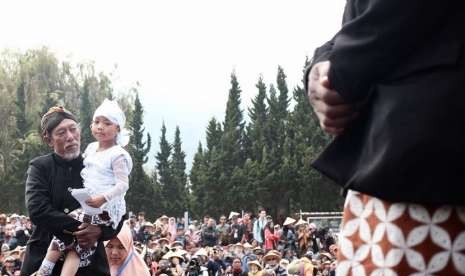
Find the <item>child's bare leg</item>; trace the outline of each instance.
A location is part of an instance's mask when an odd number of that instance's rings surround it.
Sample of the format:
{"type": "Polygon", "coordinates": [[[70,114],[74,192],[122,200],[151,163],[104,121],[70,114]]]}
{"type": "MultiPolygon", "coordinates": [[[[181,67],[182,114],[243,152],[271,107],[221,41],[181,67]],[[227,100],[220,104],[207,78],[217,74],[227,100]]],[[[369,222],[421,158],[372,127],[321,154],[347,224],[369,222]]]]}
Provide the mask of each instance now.
{"type": "Polygon", "coordinates": [[[59,246],[57,241],[53,240],[52,241],[49,246],[45,257],[41,265],[41,266],[35,275],[40,276],[46,276],[51,275],[51,274],[56,262],[58,261],[62,254],[63,253],[59,250],[59,246]]]}
{"type": "Polygon", "coordinates": [[[60,276],[75,276],[79,267],[80,259],[78,255],[75,250],[71,250],[66,253],[65,260],[62,269],[60,276]]]}

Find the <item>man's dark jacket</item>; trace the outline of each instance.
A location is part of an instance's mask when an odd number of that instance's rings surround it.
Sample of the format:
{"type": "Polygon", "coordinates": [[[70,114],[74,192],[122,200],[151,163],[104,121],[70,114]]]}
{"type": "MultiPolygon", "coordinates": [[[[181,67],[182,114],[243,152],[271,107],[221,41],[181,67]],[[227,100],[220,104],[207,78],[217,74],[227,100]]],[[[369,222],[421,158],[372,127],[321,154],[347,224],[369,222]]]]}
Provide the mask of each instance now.
{"type": "MultiPolygon", "coordinates": [[[[81,223],[68,215],[68,213],[80,207],[79,203],[73,198],[67,188],[83,188],[82,179],[80,173],[83,167],[82,156],[71,161],[67,161],[55,154],[49,154],[44,156],[38,157],[32,160],[27,173],[26,188],[26,203],[31,221],[37,226],[27,244],[26,253],[21,272],[22,276],[28,276],[38,270],[45,255],[48,247],[53,236],[56,236],[67,244],[71,243],[73,239],[72,235],[66,234],[62,231],[76,231],[78,227],[81,223]]],[[[79,269],[77,275],[110,275],[104,247],[102,241],[110,239],[116,235],[122,226],[121,222],[119,227],[116,231],[109,227],[101,226],[102,232],[102,236],[98,243],[97,249],[91,260],[91,264],[87,267],[79,269]]],[[[53,271],[53,275],[59,275],[62,266],[62,262],[58,262],[53,271]]]]}
{"type": "Polygon", "coordinates": [[[329,59],[331,65],[328,77],[330,84],[347,102],[362,106],[358,117],[343,133],[336,137],[315,162],[313,166],[346,189],[351,189],[392,201],[401,201],[431,204],[448,204],[465,205],[465,27],[465,1],[457,0],[442,1],[420,0],[347,0],[342,28],[330,41],[316,50],[312,64],[329,59]]]}

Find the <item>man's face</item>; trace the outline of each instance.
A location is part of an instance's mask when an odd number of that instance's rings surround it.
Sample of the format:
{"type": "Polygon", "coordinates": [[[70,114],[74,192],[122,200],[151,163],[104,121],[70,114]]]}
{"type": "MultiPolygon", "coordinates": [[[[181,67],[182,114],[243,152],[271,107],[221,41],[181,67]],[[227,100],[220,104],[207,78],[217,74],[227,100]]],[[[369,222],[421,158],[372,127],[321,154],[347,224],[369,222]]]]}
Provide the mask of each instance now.
{"type": "Polygon", "coordinates": [[[69,160],[75,159],[79,156],[80,152],[80,129],[78,124],[74,121],[70,119],[64,119],[58,126],[53,129],[50,138],[49,145],[53,148],[55,153],[64,159],[69,160]]]}
{"type": "Polygon", "coordinates": [[[10,237],[14,236],[15,229],[14,231],[15,226],[11,224],[7,224],[9,225],[6,225],[4,231],[5,231],[5,235],[6,237],[10,237]]]}
{"type": "Polygon", "coordinates": [[[154,233],[154,228],[151,226],[147,226],[144,228],[144,232],[147,233],[154,233]]]}
{"type": "Polygon", "coordinates": [[[272,267],[276,267],[278,265],[279,261],[280,260],[276,257],[272,256],[273,257],[269,257],[266,262],[267,266],[272,267]]]}
{"type": "Polygon", "coordinates": [[[232,264],[232,268],[235,269],[240,269],[242,264],[241,265],[241,260],[236,258],[236,259],[233,260],[232,264]]]}
{"type": "Polygon", "coordinates": [[[14,265],[14,261],[8,261],[4,263],[5,270],[9,272],[13,272],[15,264],[14,265]]]}
{"type": "Polygon", "coordinates": [[[261,217],[259,218],[263,218],[262,219],[266,217],[266,211],[262,210],[259,215],[261,217]]]}

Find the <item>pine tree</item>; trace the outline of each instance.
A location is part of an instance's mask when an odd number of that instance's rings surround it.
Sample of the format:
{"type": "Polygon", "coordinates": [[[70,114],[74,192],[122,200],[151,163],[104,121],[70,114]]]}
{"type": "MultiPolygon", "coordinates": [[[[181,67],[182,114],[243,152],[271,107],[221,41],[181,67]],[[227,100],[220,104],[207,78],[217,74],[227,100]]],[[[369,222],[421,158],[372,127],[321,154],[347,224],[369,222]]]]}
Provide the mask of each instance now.
{"type": "Polygon", "coordinates": [[[204,152],[203,157],[203,168],[200,173],[202,181],[200,182],[201,186],[197,187],[194,191],[198,198],[197,202],[198,210],[200,210],[204,213],[208,213],[212,215],[220,212],[216,206],[221,206],[225,199],[223,191],[224,191],[224,174],[223,161],[222,140],[223,132],[220,123],[213,117],[209,122],[206,133],[206,140],[207,148],[204,152]]]}
{"type": "MultiPolygon", "coordinates": [[[[290,206],[294,209],[335,211],[341,209],[343,199],[340,195],[339,188],[331,184],[310,166],[312,162],[329,142],[331,138],[323,132],[320,127],[318,121],[311,108],[305,91],[301,86],[297,86],[294,90],[293,97],[295,102],[290,121],[290,128],[293,131],[289,135],[292,139],[295,146],[294,157],[297,174],[293,186],[290,206]]],[[[308,59],[304,64],[308,66],[308,59]]]]}
{"type": "Polygon", "coordinates": [[[81,145],[82,149],[85,149],[89,143],[90,143],[94,140],[92,136],[90,126],[92,122],[92,116],[93,112],[90,101],[89,97],[90,91],[89,80],[90,79],[86,78],[83,85],[82,92],[80,95],[80,105],[79,114],[81,126],[81,145]]]}
{"type": "Polygon", "coordinates": [[[196,154],[194,156],[191,170],[189,176],[189,185],[188,189],[189,193],[189,203],[188,210],[196,216],[199,217],[203,215],[203,204],[202,204],[205,200],[205,166],[204,153],[203,148],[200,142],[199,143],[196,154]]]}
{"type": "Polygon", "coordinates": [[[241,102],[241,90],[235,74],[231,74],[231,88],[229,91],[229,95],[226,108],[225,119],[223,125],[223,133],[221,143],[223,161],[226,177],[230,177],[235,166],[242,167],[243,163],[245,160],[243,150],[243,143],[242,145],[244,127],[243,116],[240,106],[241,102]]]}
{"type": "Polygon", "coordinates": [[[156,168],[159,177],[158,180],[160,184],[162,204],[162,211],[166,213],[166,212],[171,211],[171,200],[173,196],[172,191],[173,187],[172,178],[172,174],[169,160],[171,155],[172,146],[168,142],[166,138],[166,127],[163,121],[159,145],[159,151],[156,155],[156,168]]]}
{"type": "Polygon", "coordinates": [[[247,138],[251,141],[250,150],[247,155],[251,160],[255,160],[261,163],[262,157],[263,149],[265,145],[265,129],[267,121],[268,112],[268,108],[265,103],[266,97],[266,86],[264,83],[261,75],[256,86],[258,90],[258,94],[256,96],[252,101],[252,108],[248,108],[249,114],[250,122],[247,128],[247,138]]]}
{"type": "Polygon", "coordinates": [[[216,148],[219,148],[221,140],[222,134],[221,124],[213,117],[209,122],[207,128],[206,133],[207,149],[206,147],[207,152],[209,152],[216,148]]]}
{"type": "Polygon", "coordinates": [[[223,192],[220,196],[223,200],[224,208],[228,208],[228,203],[232,204],[238,200],[241,195],[234,193],[236,182],[232,181],[233,172],[238,169],[242,168],[245,161],[245,157],[243,144],[244,136],[244,124],[242,111],[240,107],[241,101],[241,90],[235,74],[231,74],[231,87],[229,91],[229,95],[226,107],[225,118],[223,125],[223,134],[221,140],[221,152],[218,153],[221,157],[220,165],[222,166],[222,174],[219,179],[220,183],[223,187],[223,192]]]}
{"type": "Polygon", "coordinates": [[[143,139],[145,129],[143,126],[143,108],[140,102],[138,94],[136,96],[134,103],[134,109],[129,124],[132,134],[128,146],[129,152],[133,161],[133,168],[130,175],[130,187],[126,197],[129,210],[134,212],[145,211],[149,217],[154,213],[155,209],[154,202],[150,199],[154,194],[154,188],[149,179],[142,166],[148,161],[148,156],[151,146],[151,139],[150,134],[147,134],[146,143],[143,139]]]}
{"type": "Polygon", "coordinates": [[[15,117],[16,119],[16,133],[17,137],[22,138],[24,138],[26,134],[29,129],[29,126],[27,122],[26,113],[26,98],[25,85],[25,81],[21,81],[16,91],[16,103],[15,101],[16,107],[15,117]]]}
{"type": "Polygon", "coordinates": [[[179,216],[186,210],[187,204],[187,176],[185,171],[186,169],[185,154],[182,148],[182,143],[180,135],[180,130],[178,126],[177,126],[175,131],[175,135],[173,145],[173,152],[171,158],[171,169],[172,175],[174,195],[175,203],[173,207],[173,212],[177,212],[175,214],[179,216]]]}

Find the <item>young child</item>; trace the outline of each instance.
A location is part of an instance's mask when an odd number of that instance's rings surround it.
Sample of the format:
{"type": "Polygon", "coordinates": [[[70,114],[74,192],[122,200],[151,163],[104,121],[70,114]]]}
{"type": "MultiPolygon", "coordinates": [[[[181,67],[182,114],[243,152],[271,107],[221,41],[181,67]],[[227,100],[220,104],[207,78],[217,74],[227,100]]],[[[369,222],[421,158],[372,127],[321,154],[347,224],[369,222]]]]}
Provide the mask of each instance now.
{"type": "MultiPolygon", "coordinates": [[[[122,217],[126,212],[126,206],[124,196],[128,188],[128,177],[132,167],[132,160],[129,154],[123,148],[129,141],[129,136],[124,128],[125,120],[124,114],[116,102],[105,99],[101,105],[95,111],[91,128],[92,134],[97,141],[89,144],[83,155],[84,159],[84,168],[81,172],[85,189],[91,196],[85,203],[90,206],[104,210],[101,214],[91,216],[84,214],[84,223],[105,224],[117,228],[122,217]]],[[[90,249],[84,249],[77,245],[65,249],[62,242],[54,238],[48,250],[47,254],[37,275],[50,275],[54,265],[60,255],[52,251],[66,251],[66,255],[62,270],[61,275],[75,275],[79,267],[87,266],[90,262],[89,258],[95,251],[95,247],[90,249]]]]}

